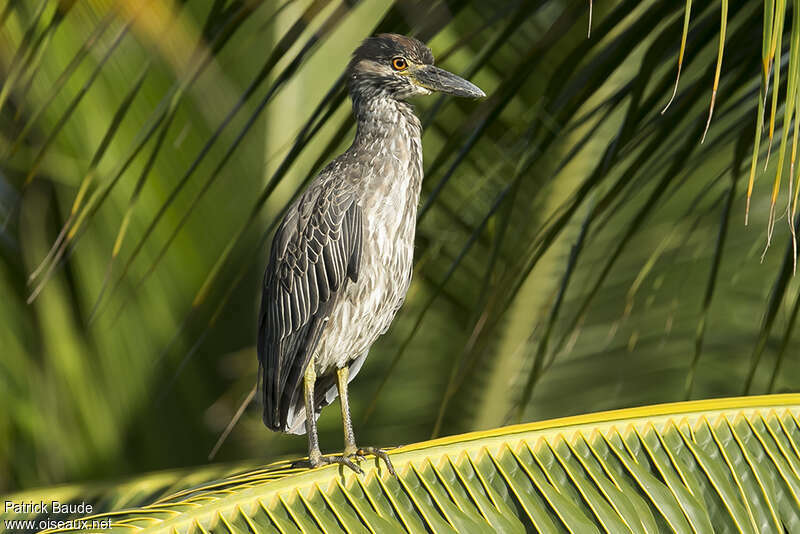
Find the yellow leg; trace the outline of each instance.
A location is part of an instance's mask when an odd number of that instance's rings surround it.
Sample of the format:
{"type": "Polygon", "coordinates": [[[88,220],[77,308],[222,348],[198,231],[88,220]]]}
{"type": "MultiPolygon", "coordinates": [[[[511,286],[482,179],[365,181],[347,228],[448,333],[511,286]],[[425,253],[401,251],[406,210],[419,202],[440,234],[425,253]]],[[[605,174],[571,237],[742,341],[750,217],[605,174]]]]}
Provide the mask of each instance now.
{"type": "Polygon", "coordinates": [[[348,390],[349,368],[345,367],[338,370],[337,375],[337,384],[340,400],[342,418],[344,430],[344,456],[349,457],[355,455],[359,448],[356,446],[349,405],[348,390]]]}
{"type": "Polygon", "coordinates": [[[304,399],[306,415],[306,431],[308,436],[309,446],[309,462],[312,468],[334,463],[346,466],[359,474],[363,474],[363,471],[351,460],[346,455],[338,456],[323,456],[320,449],[316,423],[314,404],[314,390],[316,379],[316,374],[313,359],[308,365],[304,374],[304,399]]]}
{"type": "Polygon", "coordinates": [[[316,374],[313,359],[308,365],[304,374],[304,400],[306,419],[306,429],[309,445],[309,460],[312,467],[316,467],[320,465],[322,456],[319,444],[314,407],[314,387],[316,379],[316,374]]]}
{"type": "Polygon", "coordinates": [[[355,438],[351,418],[348,394],[349,372],[349,368],[345,367],[337,370],[337,386],[340,399],[341,408],[344,430],[344,437],[345,445],[343,456],[347,458],[352,457],[362,458],[368,455],[374,456],[383,460],[392,475],[397,476],[387,453],[383,450],[375,447],[358,447],[355,442],[355,438]]]}

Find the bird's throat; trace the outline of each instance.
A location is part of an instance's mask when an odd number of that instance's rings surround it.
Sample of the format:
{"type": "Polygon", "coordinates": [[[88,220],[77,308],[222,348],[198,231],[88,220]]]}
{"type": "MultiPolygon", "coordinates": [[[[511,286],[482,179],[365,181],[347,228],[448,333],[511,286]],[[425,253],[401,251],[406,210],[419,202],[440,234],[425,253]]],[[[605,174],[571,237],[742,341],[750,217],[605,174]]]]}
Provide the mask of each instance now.
{"type": "Polygon", "coordinates": [[[356,103],[354,111],[358,122],[356,138],[349,152],[351,157],[357,158],[360,169],[359,176],[360,204],[365,214],[380,222],[386,227],[387,239],[410,238],[412,243],[423,174],[421,125],[411,106],[405,102],[387,98],[376,98],[356,103]]]}

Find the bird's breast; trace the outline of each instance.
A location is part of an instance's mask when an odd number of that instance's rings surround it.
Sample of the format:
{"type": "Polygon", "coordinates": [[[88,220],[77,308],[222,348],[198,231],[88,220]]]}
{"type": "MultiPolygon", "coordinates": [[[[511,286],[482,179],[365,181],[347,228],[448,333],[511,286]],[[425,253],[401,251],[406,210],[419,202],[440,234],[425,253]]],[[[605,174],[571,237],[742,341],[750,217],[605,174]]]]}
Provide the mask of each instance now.
{"type": "Polygon", "coordinates": [[[416,222],[422,178],[422,152],[420,136],[406,132],[400,132],[377,149],[362,191],[361,204],[365,224],[362,257],[362,273],[374,273],[375,284],[384,283],[387,287],[374,289],[381,298],[402,300],[408,288],[413,261],[413,252],[416,222]]]}
{"type": "Polygon", "coordinates": [[[339,367],[356,358],[370,347],[389,327],[397,311],[403,302],[411,280],[416,220],[422,177],[421,143],[418,136],[410,139],[399,138],[385,143],[373,153],[374,157],[365,167],[360,189],[359,204],[362,211],[363,229],[362,250],[358,281],[347,284],[330,317],[328,326],[329,332],[320,343],[316,361],[319,373],[334,366],[339,367]]]}

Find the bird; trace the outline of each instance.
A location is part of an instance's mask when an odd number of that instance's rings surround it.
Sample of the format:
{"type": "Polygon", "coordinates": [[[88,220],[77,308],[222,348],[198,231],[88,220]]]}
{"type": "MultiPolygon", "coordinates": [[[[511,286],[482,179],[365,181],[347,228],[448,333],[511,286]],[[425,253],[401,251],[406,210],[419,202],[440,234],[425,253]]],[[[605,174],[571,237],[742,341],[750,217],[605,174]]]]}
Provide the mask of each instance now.
{"type": "Polygon", "coordinates": [[[395,34],[369,36],[355,49],[344,73],[358,128],[350,148],[326,165],[289,207],[274,236],[263,279],[258,324],[258,390],[265,427],[274,431],[308,436],[308,463],[313,468],[336,463],[363,474],[356,462],[371,456],[384,461],[390,474],[396,474],[387,453],[378,447],[357,447],[350,412],[348,384],[359,372],[373,343],[386,332],[403,303],[412,277],[414,240],[423,173],[422,126],[408,98],[436,93],[479,99],[487,95],[473,83],[434,65],[432,50],[416,38],[395,34]],[[341,455],[322,455],[316,424],[320,411],[339,396],[344,430],[344,448],[341,455]]]}

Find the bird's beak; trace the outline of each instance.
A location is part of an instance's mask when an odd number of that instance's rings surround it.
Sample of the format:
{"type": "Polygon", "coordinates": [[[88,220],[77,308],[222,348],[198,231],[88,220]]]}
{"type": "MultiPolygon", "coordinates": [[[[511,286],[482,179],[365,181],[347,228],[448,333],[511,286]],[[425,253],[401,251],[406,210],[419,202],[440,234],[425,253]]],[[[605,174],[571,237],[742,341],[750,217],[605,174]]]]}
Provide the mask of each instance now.
{"type": "Polygon", "coordinates": [[[430,65],[424,65],[413,72],[411,76],[416,84],[429,90],[463,97],[474,98],[481,98],[486,96],[482,90],[470,82],[458,76],[440,68],[430,65]]]}

